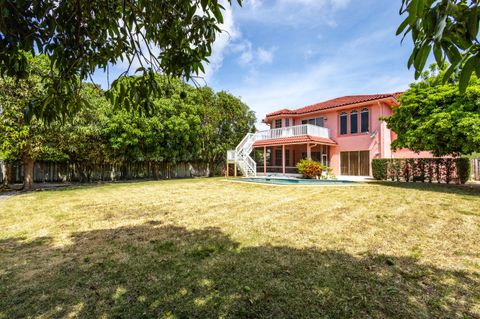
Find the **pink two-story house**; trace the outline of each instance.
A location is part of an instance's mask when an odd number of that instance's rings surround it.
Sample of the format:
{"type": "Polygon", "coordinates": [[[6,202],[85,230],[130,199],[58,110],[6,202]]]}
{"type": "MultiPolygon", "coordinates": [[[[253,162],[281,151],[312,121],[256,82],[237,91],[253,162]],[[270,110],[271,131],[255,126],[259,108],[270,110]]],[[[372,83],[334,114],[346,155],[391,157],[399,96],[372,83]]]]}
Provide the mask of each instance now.
{"type": "Polygon", "coordinates": [[[371,161],[375,158],[431,157],[430,153],[417,154],[408,150],[392,151],[390,146],[392,141],[396,138],[395,133],[388,129],[385,122],[380,121],[380,117],[392,115],[392,106],[399,105],[397,98],[400,93],[385,94],[346,96],[291,110],[283,109],[267,114],[263,122],[270,126],[269,130],[248,134],[235,150],[229,153],[229,160],[234,160],[245,175],[249,176],[253,175],[275,173],[283,175],[297,173],[296,165],[302,158],[310,158],[332,168],[335,175],[339,176],[371,176],[371,161]]]}

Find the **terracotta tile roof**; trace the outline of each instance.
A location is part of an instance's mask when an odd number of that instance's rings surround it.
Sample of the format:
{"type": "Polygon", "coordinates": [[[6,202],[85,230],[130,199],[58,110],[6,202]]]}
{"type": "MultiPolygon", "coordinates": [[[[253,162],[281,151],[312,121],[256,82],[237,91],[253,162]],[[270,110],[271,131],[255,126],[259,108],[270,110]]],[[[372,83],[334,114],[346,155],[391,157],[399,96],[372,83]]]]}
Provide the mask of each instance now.
{"type": "Polygon", "coordinates": [[[333,99],[292,110],[284,109],[269,113],[265,116],[268,117],[286,114],[302,114],[317,111],[329,109],[360,103],[382,99],[391,97],[396,99],[402,92],[397,92],[395,93],[384,94],[364,95],[346,96],[333,99]]]}
{"type": "Polygon", "coordinates": [[[319,143],[329,145],[337,145],[337,143],[329,138],[325,138],[307,135],[301,136],[284,138],[280,138],[256,141],[252,147],[268,146],[279,145],[286,144],[284,145],[292,144],[315,143],[319,143]]]}

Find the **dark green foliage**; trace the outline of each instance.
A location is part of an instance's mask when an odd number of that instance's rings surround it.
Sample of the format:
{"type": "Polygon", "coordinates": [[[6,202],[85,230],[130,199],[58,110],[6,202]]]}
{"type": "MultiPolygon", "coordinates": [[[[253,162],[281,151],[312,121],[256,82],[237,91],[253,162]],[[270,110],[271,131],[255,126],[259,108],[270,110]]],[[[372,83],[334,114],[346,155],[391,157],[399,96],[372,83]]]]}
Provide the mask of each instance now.
{"type": "Polygon", "coordinates": [[[425,181],[426,176],[425,163],[425,159],[419,159],[413,163],[413,177],[414,181],[426,182],[425,181]]]}
{"type": "Polygon", "coordinates": [[[386,180],[388,176],[388,159],[373,159],[372,162],[372,173],[374,178],[378,180],[386,180]]]}
{"type": "Polygon", "coordinates": [[[388,169],[389,175],[392,181],[400,181],[402,165],[402,160],[400,159],[390,159],[389,161],[389,165],[388,169]]]}
{"type": "MultiPolygon", "coordinates": [[[[110,0],[83,1],[73,0],[30,0],[26,1],[6,0],[0,2],[0,74],[22,79],[27,75],[28,61],[25,52],[45,54],[51,59],[50,74],[52,78],[47,87],[45,99],[36,103],[32,110],[37,116],[72,114],[81,96],[82,81],[88,79],[98,69],[108,70],[109,65],[126,63],[121,77],[133,72],[144,75],[131,84],[128,90],[121,90],[115,100],[119,106],[125,106],[133,98],[139,98],[139,103],[132,105],[136,107],[149,106],[147,97],[160,92],[154,78],[155,72],[195,80],[194,76],[204,72],[203,63],[208,62],[216,36],[221,32],[220,25],[223,21],[223,7],[218,0],[199,1],[183,0],[154,1],[110,0]],[[136,70],[130,69],[134,64],[141,65],[136,70]],[[43,113],[39,110],[47,108],[49,112],[43,113]]],[[[242,1],[236,0],[240,6],[242,1]]],[[[226,0],[230,5],[232,0],[226,0]]]]}
{"type": "Polygon", "coordinates": [[[412,175],[412,167],[414,163],[411,159],[404,159],[406,160],[402,161],[402,173],[403,177],[406,182],[409,182],[412,175]]]}
{"type": "Polygon", "coordinates": [[[436,165],[432,165],[431,161],[426,164],[427,167],[426,168],[427,179],[429,183],[432,183],[434,179],[434,174],[435,170],[434,169],[436,165]]]}
{"type": "Polygon", "coordinates": [[[431,183],[436,180],[439,183],[445,183],[449,184],[453,181],[463,184],[467,182],[470,176],[471,171],[470,160],[466,158],[407,158],[405,159],[372,159],[372,167],[373,177],[378,180],[387,180],[389,177],[392,181],[417,182],[423,182],[427,181],[431,183]]]}
{"type": "Polygon", "coordinates": [[[444,161],[445,169],[445,181],[448,185],[451,182],[453,173],[454,164],[454,160],[450,158],[446,158],[444,161]]]}
{"type": "Polygon", "coordinates": [[[447,59],[450,65],[443,77],[447,82],[454,73],[460,73],[459,80],[460,91],[464,93],[474,71],[480,78],[480,44],[477,38],[479,29],[480,10],[476,0],[443,0],[439,1],[411,0],[402,0],[401,15],[406,15],[405,19],[398,28],[397,35],[403,34],[404,39],[410,33],[412,37],[414,48],[408,62],[408,67],[414,66],[415,72],[415,77],[419,78],[432,51],[438,65],[443,66],[447,59]]]}
{"type": "Polygon", "coordinates": [[[471,162],[470,158],[463,157],[455,159],[455,165],[457,169],[457,174],[459,181],[460,184],[464,184],[470,179],[471,173],[471,162]]]}
{"type": "Polygon", "coordinates": [[[154,177],[161,178],[159,170],[169,173],[168,167],[160,169],[159,165],[182,163],[204,163],[206,167],[202,170],[205,175],[220,174],[227,148],[234,148],[243,137],[254,129],[255,115],[241,100],[225,92],[214,93],[210,88],[197,89],[176,79],[157,76],[157,82],[161,90],[169,92],[168,97],[156,98],[150,97],[148,112],[131,109],[115,108],[105,97],[103,91],[91,84],[83,84],[81,93],[83,98],[88,101],[88,107],[84,107],[75,115],[62,122],[57,120],[52,122],[47,126],[35,118],[27,123],[22,111],[32,95],[42,95],[42,87],[38,77],[31,77],[16,84],[13,78],[7,77],[0,81],[0,100],[3,110],[0,114],[0,127],[2,134],[0,141],[0,159],[17,161],[26,155],[33,160],[69,162],[67,179],[86,181],[154,177]],[[132,175],[128,172],[141,172],[132,175]]]}
{"type": "Polygon", "coordinates": [[[480,81],[475,77],[471,79],[471,84],[464,94],[460,94],[455,85],[451,84],[441,84],[439,72],[436,68],[432,67],[431,73],[425,75],[425,79],[421,82],[412,84],[409,90],[402,94],[400,101],[401,105],[393,108],[393,115],[387,118],[383,118],[386,122],[388,127],[395,132],[399,137],[392,142],[392,149],[406,148],[416,151],[430,151],[437,157],[451,155],[456,156],[469,154],[480,151],[480,81]]]}
{"type": "Polygon", "coordinates": [[[442,179],[442,165],[443,159],[439,158],[435,158],[437,159],[434,159],[435,170],[436,176],[436,181],[439,183],[441,183],[442,179]]]}

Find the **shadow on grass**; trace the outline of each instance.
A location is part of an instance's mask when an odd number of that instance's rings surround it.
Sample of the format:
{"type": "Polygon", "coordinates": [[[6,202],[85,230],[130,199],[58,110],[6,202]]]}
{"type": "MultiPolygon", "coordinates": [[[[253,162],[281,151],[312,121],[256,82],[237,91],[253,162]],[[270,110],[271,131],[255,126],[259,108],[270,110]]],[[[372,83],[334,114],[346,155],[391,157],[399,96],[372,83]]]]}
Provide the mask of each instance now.
{"type": "Polygon", "coordinates": [[[0,318],[47,317],[107,317],[138,318],[142,317],[205,318],[223,317],[248,318],[291,318],[295,317],[362,318],[430,318],[479,317],[478,310],[475,306],[480,295],[480,274],[445,270],[419,264],[408,258],[378,255],[353,256],[343,252],[268,246],[241,247],[216,228],[189,231],[184,228],[163,225],[157,221],[140,226],[77,233],[72,236],[72,244],[62,248],[55,247],[51,238],[45,237],[32,242],[24,242],[22,238],[11,238],[0,242],[0,318]]]}
{"type": "Polygon", "coordinates": [[[454,194],[480,196],[480,185],[474,185],[468,184],[464,185],[450,184],[446,184],[414,182],[407,182],[379,181],[375,181],[369,183],[369,184],[406,189],[420,190],[422,191],[437,192],[454,194]]]}

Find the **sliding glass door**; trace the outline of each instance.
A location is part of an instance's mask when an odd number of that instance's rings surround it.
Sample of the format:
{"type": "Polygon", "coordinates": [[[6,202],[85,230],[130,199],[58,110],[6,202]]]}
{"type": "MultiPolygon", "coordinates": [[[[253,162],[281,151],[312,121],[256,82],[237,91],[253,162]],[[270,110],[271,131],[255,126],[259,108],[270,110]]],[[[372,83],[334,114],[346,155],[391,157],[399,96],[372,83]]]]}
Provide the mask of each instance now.
{"type": "Polygon", "coordinates": [[[340,157],[341,175],[354,176],[369,176],[370,172],[370,160],[369,151],[351,151],[349,152],[341,152],[340,157]]]}

